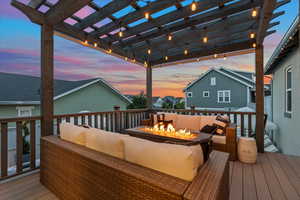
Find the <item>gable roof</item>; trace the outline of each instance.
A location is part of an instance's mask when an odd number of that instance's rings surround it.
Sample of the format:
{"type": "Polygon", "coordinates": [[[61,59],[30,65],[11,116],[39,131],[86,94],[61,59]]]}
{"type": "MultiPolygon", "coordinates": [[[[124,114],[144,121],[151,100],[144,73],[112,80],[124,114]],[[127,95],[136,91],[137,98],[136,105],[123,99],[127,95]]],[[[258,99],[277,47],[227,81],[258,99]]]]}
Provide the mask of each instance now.
{"type": "Polygon", "coordinates": [[[212,68],[201,75],[200,77],[189,84],[182,90],[185,91],[189,88],[193,86],[195,84],[202,79],[211,72],[214,71],[233,80],[250,88],[253,88],[255,83],[252,81],[251,83],[247,77],[240,77],[243,75],[235,75],[238,73],[233,74],[228,72],[231,71],[232,73],[232,71],[228,69],[224,70],[224,68],[218,68],[220,69],[214,68],[212,68]]]}
{"type": "MultiPolygon", "coordinates": [[[[0,85],[5,85],[5,87],[0,87],[0,105],[15,104],[19,104],[21,105],[26,104],[30,104],[32,105],[40,103],[40,78],[38,77],[23,75],[6,73],[0,72],[0,85]]],[[[91,85],[97,83],[103,84],[106,87],[110,89],[128,103],[132,102],[128,98],[123,95],[116,89],[104,80],[100,78],[95,78],[91,79],[76,81],[54,80],[54,100],[56,100],[91,85]]]]}
{"type": "Polygon", "coordinates": [[[299,31],[299,26],[298,26],[300,22],[299,16],[297,16],[294,20],[293,22],[278,45],[270,58],[267,63],[265,67],[265,74],[271,74],[277,67],[278,62],[280,62],[282,58],[284,58],[286,54],[290,52],[291,49],[296,46],[299,45],[299,42],[295,42],[295,40],[292,40],[296,34],[296,38],[299,40],[297,32],[299,31]]]}

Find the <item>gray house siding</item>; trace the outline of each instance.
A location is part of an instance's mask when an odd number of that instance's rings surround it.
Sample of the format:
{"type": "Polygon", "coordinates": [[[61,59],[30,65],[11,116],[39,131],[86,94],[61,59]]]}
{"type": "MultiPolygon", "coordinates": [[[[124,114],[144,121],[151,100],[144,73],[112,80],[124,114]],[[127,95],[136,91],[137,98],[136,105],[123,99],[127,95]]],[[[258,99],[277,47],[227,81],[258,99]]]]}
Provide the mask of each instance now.
{"type": "Polygon", "coordinates": [[[274,139],[279,149],[285,154],[300,155],[300,131],[299,127],[300,119],[300,63],[299,61],[300,53],[299,49],[295,49],[283,60],[279,63],[275,70],[273,74],[272,88],[273,112],[273,119],[274,123],[279,127],[274,136],[274,139]],[[286,117],[285,114],[285,72],[288,66],[292,66],[292,111],[291,118],[286,117]]]}
{"type": "Polygon", "coordinates": [[[187,107],[194,106],[198,108],[223,108],[227,109],[232,108],[232,109],[247,106],[248,100],[248,87],[230,78],[215,71],[211,71],[200,80],[199,79],[196,83],[186,90],[186,93],[192,92],[192,97],[187,97],[187,107]],[[231,103],[218,103],[218,90],[231,90],[231,103]],[[211,86],[211,77],[216,77],[216,86],[211,86]],[[203,91],[209,91],[209,97],[203,97],[203,91]]]}

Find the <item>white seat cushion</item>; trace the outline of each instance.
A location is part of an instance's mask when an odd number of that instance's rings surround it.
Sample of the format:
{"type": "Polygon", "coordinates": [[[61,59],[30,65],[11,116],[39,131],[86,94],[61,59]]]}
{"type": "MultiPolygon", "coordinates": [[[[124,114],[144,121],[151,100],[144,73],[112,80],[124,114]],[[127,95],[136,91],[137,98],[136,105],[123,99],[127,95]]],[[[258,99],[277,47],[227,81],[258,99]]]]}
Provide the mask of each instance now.
{"type": "Polygon", "coordinates": [[[178,129],[187,129],[193,131],[199,131],[201,127],[201,118],[200,116],[184,115],[177,115],[176,124],[175,128],[178,129]]]}
{"type": "Polygon", "coordinates": [[[222,144],[226,144],[226,136],[213,135],[212,139],[213,143],[222,144]]]}
{"type": "Polygon", "coordinates": [[[61,123],[60,126],[60,137],[65,140],[81,145],[85,145],[86,143],[86,133],[88,129],[86,128],[77,126],[70,123],[61,123]]]}
{"type": "Polygon", "coordinates": [[[196,176],[199,166],[203,164],[203,154],[202,149],[200,145],[192,146],[175,145],[173,144],[158,143],[150,141],[132,137],[128,137],[124,139],[125,145],[125,160],[145,167],[153,169],[172,176],[177,177],[184,180],[191,181],[196,176]]]}
{"type": "Polygon", "coordinates": [[[91,128],[87,131],[86,142],[86,147],[106,154],[123,159],[124,159],[124,143],[123,138],[128,137],[130,137],[126,135],[122,135],[117,133],[108,132],[100,129],[91,128]]]}

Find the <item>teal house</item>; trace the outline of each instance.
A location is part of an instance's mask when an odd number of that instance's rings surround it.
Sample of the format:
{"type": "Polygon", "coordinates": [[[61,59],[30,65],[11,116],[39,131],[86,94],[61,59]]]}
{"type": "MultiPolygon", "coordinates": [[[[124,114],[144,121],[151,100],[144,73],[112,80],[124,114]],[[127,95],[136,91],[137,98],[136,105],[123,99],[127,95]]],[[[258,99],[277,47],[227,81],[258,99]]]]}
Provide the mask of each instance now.
{"type": "MultiPolygon", "coordinates": [[[[114,106],[120,106],[121,110],[124,110],[131,101],[103,79],[99,78],[84,80],[77,81],[55,80],[54,83],[54,114],[70,114],[84,112],[89,112],[112,111],[114,106]]],[[[12,74],[4,73],[0,73],[0,118],[35,116],[40,116],[40,78],[31,76],[12,74]]]]}

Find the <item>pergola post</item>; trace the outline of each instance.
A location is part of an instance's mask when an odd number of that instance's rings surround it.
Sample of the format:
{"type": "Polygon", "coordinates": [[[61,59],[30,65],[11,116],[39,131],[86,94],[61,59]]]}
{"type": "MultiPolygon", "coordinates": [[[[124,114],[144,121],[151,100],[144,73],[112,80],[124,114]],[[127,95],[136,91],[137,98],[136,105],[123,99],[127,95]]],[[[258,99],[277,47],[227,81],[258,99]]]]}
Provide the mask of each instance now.
{"type": "Polygon", "coordinates": [[[41,118],[41,136],[45,136],[53,134],[53,92],[53,59],[54,49],[53,51],[54,46],[53,35],[54,33],[52,25],[43,24],[41,27],[41,82],[40,93],[41,97],[40,102],[41,102],[40,106],[41,118]]]}
{"type": "Polygon", "coordinates": [[[256,132],[256,138],[258,150],[258,152],[263,153],[264,151],[264,100],[264,60],[263,55],[264,57],[263,50],[263,44],[257,44],[257,46],[255,50],[255,64],[256,72],[256,132]]]}
{"type": "Polygon", "coordinates": [[[152,108],[152,67],[150,66],[149,65],[146,69],[146,87],[147,103],[147,107],[150,111],[152,108]]]}

